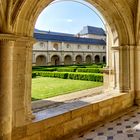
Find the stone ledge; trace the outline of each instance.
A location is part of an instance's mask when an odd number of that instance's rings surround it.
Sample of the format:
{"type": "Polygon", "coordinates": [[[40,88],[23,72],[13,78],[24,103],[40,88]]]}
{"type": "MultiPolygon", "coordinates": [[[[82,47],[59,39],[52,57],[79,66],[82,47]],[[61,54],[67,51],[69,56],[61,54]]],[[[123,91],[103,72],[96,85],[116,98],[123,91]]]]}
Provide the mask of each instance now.
{"type": "MultiPolygon", "coordinates": [[[[49,140],[56,140],[56,139],[64,137],[72,133],[78,132],[78,131],[95,124],[107,119],[107,118],[112,116],[132,106],[133,104],[132,94],[130,93],[116,93],[112,91],[111,93],[107,93],[100,95],[96,96],[93,98],[88,98],[80,100],[80,102],[69,104],[61,105],[61,106],[42,111],[40,113],[36,113],[36,118],[32,123],[25,126],[24,127],[25,130],[22,130],[24,133],[26,140],[28,140],[31,138],[36,136],[36,139],[49,140]],[[119,105],[118,103],[116,100],[119,100],[119,105]],[[127,99],[128,100],[124,100],[122,99],[127,99]],[[58,128],[62,128],[58,130],[58,128]],[[56,132],[58,133],[53,133],[56,132]]],[[[16,140],[16,135],[13,135],[14,139],[15,140],[16,140]]],[[[23,136],[21,133],[21,138],[23,138],[23,136]]],[[[12,133],[16,134],[16,132],[12,133]]]]}

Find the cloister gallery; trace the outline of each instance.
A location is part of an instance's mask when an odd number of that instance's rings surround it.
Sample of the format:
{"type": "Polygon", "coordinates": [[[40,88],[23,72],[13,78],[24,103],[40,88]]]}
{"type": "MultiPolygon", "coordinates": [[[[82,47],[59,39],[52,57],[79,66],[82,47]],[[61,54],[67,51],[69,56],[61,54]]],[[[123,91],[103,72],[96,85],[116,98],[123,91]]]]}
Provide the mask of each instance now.
{"type": "Polygon", "coordinates": [[[75,109],[68,110],[60,114],[49,117],[42,120],[33,119],[31,104],[31,84],[32,62],[32,47],[35,41],[33,37],[35,23],[39,15],[44,8],[54,0],[0,0],[0,67],[0,136],[0,140],[47,140],[64,139],[65,136],[76,132],[103,120],[126,109],[135,105],[140,105],[140,28],[140,0],[84,0],[98,9],[101,13],[106,21],[106,25],[108,38],[107,51],[107,66],[104,71],[104,81],[106,94],[99,100],[88,103],[84,106],[79,107],[75,109]]]}

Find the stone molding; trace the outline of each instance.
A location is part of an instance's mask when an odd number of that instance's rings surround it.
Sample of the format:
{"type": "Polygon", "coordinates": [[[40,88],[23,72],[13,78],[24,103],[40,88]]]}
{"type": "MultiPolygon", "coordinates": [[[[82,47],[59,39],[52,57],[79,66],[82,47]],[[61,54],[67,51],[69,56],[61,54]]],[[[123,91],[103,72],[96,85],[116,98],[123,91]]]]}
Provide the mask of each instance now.
{"type": "Polygon", "coordinates": [[[37,41],[32,37],[26,37],[17,35],[9,34],[0,34],[0,41],[11,41],[24,42],[33,44],[37,41]]]}
{"type": "MultiPolygon", "coordinates": [[[[111,49],[112,50],[116,51],[121,50],[128,50],[128,49],[132,50],[138,47],[134,45],[122,45],[120,46],[112,46],[111,49]]],[[[139,48],[140,48],[140,47],[139,46],[139,48]]]]}

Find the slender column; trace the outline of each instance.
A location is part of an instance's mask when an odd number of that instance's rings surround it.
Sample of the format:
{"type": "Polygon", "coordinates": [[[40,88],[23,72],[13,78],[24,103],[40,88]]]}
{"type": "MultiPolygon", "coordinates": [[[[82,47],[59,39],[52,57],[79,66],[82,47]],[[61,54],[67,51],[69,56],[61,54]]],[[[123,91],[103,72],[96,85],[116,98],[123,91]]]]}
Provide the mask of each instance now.
{"type": "Polygon", "coordinates": [[[73,56],[73,64],[76,64],[76,55],[73,51],[72,58],[73,56]]]}
{"type": "Polygon", "coordinates": [[[119,64],[120,62],[120,82],[119,80],[120,84],[120,89],[122,92],[129,91],[130,89],[130,46],[126,45],[122,46],[119,47],[120,54],[119,52],[120,59],[119,64]]]}
{"type": "Polygon", "coordinates": [[[108,85],[110,90],[112,88],[119,92],[129,92],[129,91],[134,89],[133,86],[134,79],[133,76],[134,72],[132,68],[129,67],[134,65],[134,60],[133,49],[130,49],[130,46],[126,45],[124,46],[112,47],[112,66],[107,70],[109,75],[109,80],[108,85]],[[130,56],[130,52],[132,53],[130,56]],[[131,76],[131,81],[130,79],[131,76]],[[131,58],[131,62],[130,60],[131,58]]]}
{"type": "Polygon", "coordinates": [[[119,83],[120,79],[120,67],[119,63],[120,63],[119,51],[119,47],[112,47],[112,68],[111,72],[112,78],[111,76],[112,83],[111,87],[113,87],[113,89],[118,90],[119,90],[120,86],[120,81],[119,83]]]}
{"type": "Polygon", "coordinates": [[[140,106],[140,46],[136,46],[135,49],[135,103],[140,106]]]}
{"type": "Polygon", "coordinates": [[[135,70],[134,72],[135,68],[134,63],[135,65],[134,61],[135,63],[135,57],[134,50],[135,46],[131,45],[130,47],[129,45],[129,52],[130,50],[129,57],[130,57],[129,60],[130,58],[129,65],[129,69],[130,67],[129,73],[129,78],[130,76],[129,80],[129,83],[130,91],[134,92],[134,78],[135,70]]]}
{"type": "Polygon", "coordinates": [[[51,65],[51,53],[49,51],[47,55],[49,56],[47,56],[48,60],[48,64],[46,65],[51,65]]]}
{"type": "Polygon", "coordinates": [[[14,41],[6,40],[1,40],[1,37],[0,40],[0,140],[11,140],[12,124],[12,90],[13,74],[12,76],[13,70],[13,57],[14,41]]]}
{"type": "Polygon", "coordinates": [[[33,65],[36,65],[36,63],[35,52],[32,57],[32,61],[33,65]]]}
{"type": "Polygon", "coordinates": [[[25,68],[25,80],[26,78],[25,85],[25,109],[26,113],[25,111],[26,117],[26,122],[28,122],[34,118],[33,114],[32,116],[32,112],[31,109],[32,111],[31,104],[31,93],[32,77],[32,64],[31,66],[32,62],[32,49],[33,43],[31,42],[27,43],[26,44],[26,53],[25,68]]]}
{"type": "Polygon", "coordinates": [[[64,65],[64,52],[62,50],[61,53],[59,60],[60,58],[60,65],[64,65]]]}
{"type": "Polygon", "coordinates": [[[86,55],[87,54],[83,53],[83,59],[82,60],[83,64],[86,63],[86,55]]]}

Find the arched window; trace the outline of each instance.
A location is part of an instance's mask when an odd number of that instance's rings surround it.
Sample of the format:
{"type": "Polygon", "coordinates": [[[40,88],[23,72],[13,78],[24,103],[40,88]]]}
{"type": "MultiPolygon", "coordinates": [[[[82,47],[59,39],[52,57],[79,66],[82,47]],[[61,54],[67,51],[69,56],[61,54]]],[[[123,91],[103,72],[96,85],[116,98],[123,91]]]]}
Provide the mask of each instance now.
{"type": "Polygon", "coordinates": [[[100,61],[100,57],[101,56],[97,55],[95,57],[95,63],[99,63],[100,61]]]}
{"type": "Polygon", "coordinates": [[[70,44],[67,44],[67,48],[70,48],[70,44]]]}
{"type": "Polygon", "coordinates": [[[42,49],[45,45],[44,42],[40,42],[40,46],[42,49]]]}

